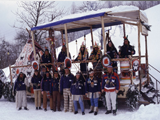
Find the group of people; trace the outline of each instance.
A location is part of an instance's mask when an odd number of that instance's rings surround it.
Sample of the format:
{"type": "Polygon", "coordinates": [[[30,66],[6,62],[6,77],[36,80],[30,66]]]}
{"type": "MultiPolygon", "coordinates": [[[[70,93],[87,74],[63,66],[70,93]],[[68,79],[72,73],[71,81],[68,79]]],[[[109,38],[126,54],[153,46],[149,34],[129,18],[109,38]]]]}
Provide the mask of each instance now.
{"type": "MultiPolygon", "coordinates": [[[[84,78],[81,74],[86,73],[87,69],[87,63],[80,63],[80,68],[81,72],[77,72],[75,76],[71,73],[69,68],[60,65],[60,72],[55,70],[51,75],[49,71],[52,65],[43,66],[41,70],[41,74],[38,70],[35,70],[34,74],[31,80],[31,83],[33,87],[34,91],[35,102],[36,110],[41,109],[41,95],[43,95],[43,109],[47,112],[47,99],[49,95],[50,109],[54,111],[61,111],[61,100],[63,94],[64,104],[64,112],[74,112],[74,114],[78,114],[78,109],[77,102],[79,102],[82,114],[85,115],[84,105],[83,100],[85,94],[90,100],[91,105],[89,113],[94,113],[94,115],[98,115],[98,101],[100,96],[105,92],[105,96],[107,108],[106,114],[113,112],[114,115],[116,115],[116,101],[118,90],[120,89],[120,85],[119,78],[117,74],[114,69],[117,64],[113,62],[104,71],[103,76],[101,72],[102,67],[101,65],[100,58],[102,57],[102,53],[96,44],[90,56],[88,54],[86,47],[82,44],[78,55],[74,61],[94,60],[93,67],[96,71],[89,69],[89,75],[84,78]]],[[[25,110],[28,110],[27,106],[26,89],[29,85],[28,81],[25,74],[21,72],[15,81],[14,92],[16,92],[16,104],[18,109],[21,110],[23,106],[25,110]]],[[[128,57],[128,55],[135,54],[135,50],[129,43],[129,42],[126,36],[124,39],[124,44],[118,53],[116,49],[111,41],[108,42],[107,47],[107,53],[111,58],[111,59],[115,58],[119,55],[121,57],[128,57]]],[[[41,63],[51,63],[51,56],[49,53],[48,49],[46,49],[44,55],[42,55],[41,63]]],[[[58,58],[58,62],[63,62],[67,55],[66,48],[64,44],[58,58]]]]}

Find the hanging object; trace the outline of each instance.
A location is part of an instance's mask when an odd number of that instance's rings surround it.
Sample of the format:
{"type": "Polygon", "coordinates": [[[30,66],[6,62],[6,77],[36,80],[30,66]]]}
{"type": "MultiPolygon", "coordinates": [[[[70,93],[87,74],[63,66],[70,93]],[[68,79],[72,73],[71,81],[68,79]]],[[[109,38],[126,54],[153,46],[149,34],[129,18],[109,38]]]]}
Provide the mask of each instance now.
{"type": "Polygon", "coordinates": [[[37,61],[33,61],[32,64],[33,69],[35,70],[39,70],[39,63],[37,61]]]}
{"type": "Polygon", "coordinates": [[[136,59],[132,61],[132,67],[134,72],[135,72],[139,70],[139,67],[140,63],[138,59],[136,59]]]}
{"type": "Polygon", "coordinates": [[[64,67],[66,67],[70,69],[72,65],[72,62],[70,58],[66,57],[64,61],[64,67]]]}
{"type": "Polygon", "coordinates": [[[111,62],[110,56],[109,58],[109,55],[106,55],[106,54],[102,56],[101,61],[104,68],[107,68],[108,64],[109,66],[111,62]]]}

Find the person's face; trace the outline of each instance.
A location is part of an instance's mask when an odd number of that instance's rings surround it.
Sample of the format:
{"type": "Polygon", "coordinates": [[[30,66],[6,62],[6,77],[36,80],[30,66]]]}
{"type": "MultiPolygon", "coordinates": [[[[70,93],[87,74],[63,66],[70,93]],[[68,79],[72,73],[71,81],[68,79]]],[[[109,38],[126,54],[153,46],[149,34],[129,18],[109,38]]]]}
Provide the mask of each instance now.
{"type": "Polygon", "coordinates": [[[124,43],[126,45],[128,45],[128,40],[125,40],[124,43]]]}
{"type": "Polygon", "coordinates": [[[112,43],[110,41],[108,45],[110,46],[108,47],[112,47],[112,43]]]}
{"type": "Polygon", "coordinates": [[[45,51],[45,55],[48,55],[50,53],[47,51],[45,51]]]}
{"type": "Polygon", "coordinates": [[[46,73],[46,77],[49,77],[49,73],[46,73]]]}
{"type": "Polygon", "coordinates": [[[113,68],[111,67],[107,67],[108,74],[109,73],[111,73],[113,68]]]}
{"type": "Polygon", "coordinates": [[[58,77],[58,73],[54,73],[54,77],[57,78],[58,77]]]}
{"type": "Polygon", "coordinates": [[[62,51],[65,52],[66,51],[66,47],[64,46],[63,45],[62,51]]]}
{"type": "Polygon", "coordinates": [[[69,69],[65,69],[65,74],[69,74],[69,69]]]}
{"type": "Polygon", "coordinates": [[[38,74],[37,70],[35,73],[36,77],[38,74]]]}
{"type": "Polygon", "coordinates": [[[80,78],[80,74],[77,74],[76,77],[76,79],[79,79],[80,78]]]}
{"type": "Polygon", "coordinates": [[[46,72],[46,69],[44,68],[41,69],[43,70],[41,71],[46,72]]]}
{"type": "Polygon", "coordinates": [[[98,47],[95,47],[95,51],[98,51],[98,47]]]}
{"type": "Polygon", "coordinates": [[[21,72],[20,77],[21,78],[23,78],[23,74],[21,72]]]}
{"type": "Polygon", "coordinates": [[[95,76],[94,75],[94,72],[93,72],[88,75],[91,77],[95,76]]]}

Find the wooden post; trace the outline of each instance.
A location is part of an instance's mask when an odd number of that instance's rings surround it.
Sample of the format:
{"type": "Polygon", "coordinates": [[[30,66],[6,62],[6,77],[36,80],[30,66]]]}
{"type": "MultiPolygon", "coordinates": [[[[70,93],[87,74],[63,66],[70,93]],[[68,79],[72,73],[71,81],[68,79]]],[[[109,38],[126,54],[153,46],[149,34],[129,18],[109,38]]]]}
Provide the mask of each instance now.
{"type": "Polygon", "coordinates": [[[141,82],[142,84],[141,77],[141,52],[140,39],[140,24],[139,22],[138,29],[138,46],[139,58],[140,66],[138,67],[140,67],[139,71],[139,75],[140,85],[140,92],[141,90],[141,82]]]}
{"type": "Polygon", "coordinates": [[[69,52],[68,39],[67,26],[67,24],[64,24],[65,34],[66,43],[67,47],[67,57],[69,57],[69,52]]]}
{"type": "Polygon", "coordinates": [[[104,16],[101,16],[101,20],[102,30],[103,37],[103,41],[104,45],[103,43],[104,49],[104,55],[106,52],[106,43],[105,36],[104,23],[104,16]]]}
{"type": "Polygon", "coordinates": [[[90,27],[91,36],[92,48],[94,46],[93,37],[92,27],[90,27]]]}
{"type": "Polygon", "coordinates": [[[132,56],[129,56],[130,61],[129,59],[130,65],[130,74],[131,84],[133,84],[133,74],[132,61],[132,56]]]}
{"type": "Polygon", "coordinates": [[[63,41],[64,43],[63,38],[63,31],[61,31],[61,33],[62,45],[63,47],[63,41]]]}
{"type": "Polygon", "coordinates": [[[149,84],[149,75],[148,62],[148,54],[147,41],[147,36],[145,34],[145,45],[146,49],[145,47],[146,51],[146,68],[147,72],[146,70],[147,76],[147,84],[149,84]]]}
{"type": "Polygon", "coordinates": [[[126,37],[125,25],[125,23],[123,23],[123,27],[124,37],[126,37]]]}
{"type": "Polygon", "coordinates": [[[31,32],[32,38],[32,42],[34,55],[34,60],[36,60],[36,53],[34,41],[34,35],[32,30],[31,32]]]}
{"type": "Polygon", "coordinates": [[[12,65],[9,65],[10,74],[11,84],[12,87],[12,81],[13,81],[12,77],[11,66],[12,65]]]}

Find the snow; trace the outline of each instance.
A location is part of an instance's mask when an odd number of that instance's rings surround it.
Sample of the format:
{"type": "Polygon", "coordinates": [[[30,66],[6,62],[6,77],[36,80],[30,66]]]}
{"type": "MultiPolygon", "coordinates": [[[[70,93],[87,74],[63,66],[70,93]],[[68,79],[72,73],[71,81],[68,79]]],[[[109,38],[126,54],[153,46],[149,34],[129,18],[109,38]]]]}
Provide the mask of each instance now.
{"type": "Polygon", "coordinates": [[[76,116],[72,113],[68,112],[66,113],[62,111],[60,112],[54,112],[54,113],[50,110],[48,105],[48,111],[46,112],[43,110],[35,110],[34,102],[32,101],[28,101],[28,105],[29,111],[25,111],[23,108],[20,112],[16,108],[16,103],[12,102],[5,101],[4,99],[0,99],[0,104],[1,112],[0,110],[1,115],[0,116],[0,120],[40,120],[45,120],[43,119],[50,120],[52,119],[57,120],[80,120],[84,119],[91,120],[105,120],[103,119],[112,120],[159,120],[160,114],[160,104],[151,104],[146,106],[142,105],[139,108],[139,109],[133,112],[129,112],[126,107],[124,108],[118,109],[117,114],[117,116],[113,116],[112,114],[106,115],[105,112],[106,112],[105,108],[99,108],[99,111],[97,116],[92,115],[94,114],[89,114],[89,109],[88,105],[87,108],[85,110],[85,114],[83,117],[79,108],[79,112],[76,116]]]}

